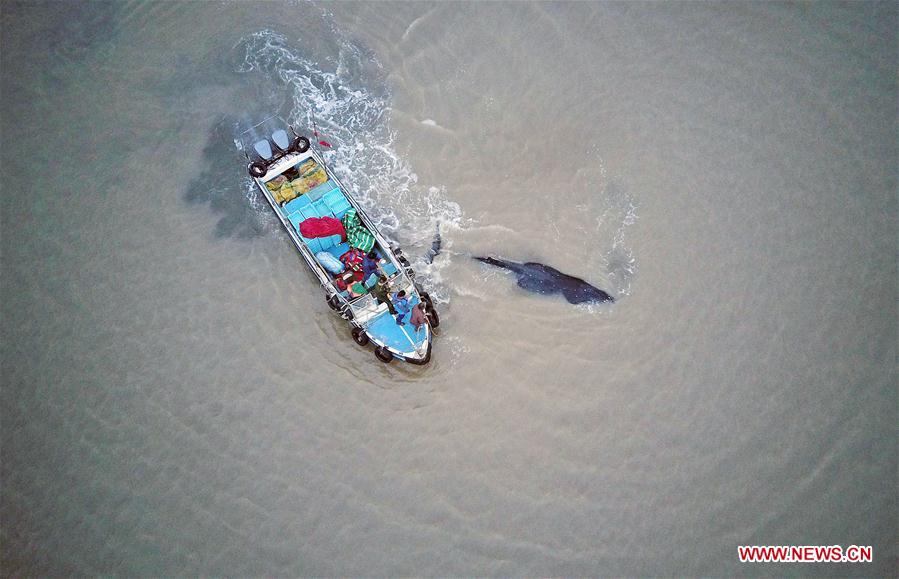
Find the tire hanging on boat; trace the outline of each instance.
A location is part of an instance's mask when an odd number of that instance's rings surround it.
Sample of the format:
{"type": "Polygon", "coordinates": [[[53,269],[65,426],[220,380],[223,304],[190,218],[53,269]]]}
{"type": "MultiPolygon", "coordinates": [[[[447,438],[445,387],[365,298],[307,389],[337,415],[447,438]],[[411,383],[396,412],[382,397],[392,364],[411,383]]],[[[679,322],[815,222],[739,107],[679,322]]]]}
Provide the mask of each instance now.
{"type": "Polygon", "coordinates": [[[361,346],[366,346],[370,341],[369,337],[365,331],[362,328],[354,327],[351,332],[353,338],[356,343],[361,346]]]}
{"type": "Polygon", "coordinates": [[[415,280],[415,273],[412,268],[410,263],[406,257],[400,253],[398,254],[397,259],[402,266],[405,272],[410,279],[415,280]]]}
{"type": "Polygon", "coordinates": [[[264,176],[267,172],[267,168],[265,164],[259,161],[251,163],[248,167],[249,174],[253,177],[259,178],[264,176]]]}
{"type": "Polygon", "coordinates": [[[340,309],[339,299],[337,295],[333,295],[326,300],[330,308],[335,311],[339,311],[340,309]]]}
{"type": "Polygon", "coordinates": [[[390,363],[393,359],[393,354],[384,348],[380,347],[375,350],[375,357],[382,362],[386,363],[390,363]]]}
{"type": "Polygon", "coordinates": [[[294,150],[299,153],[304,153],[309,149],[310,145],[310,141],[306,138],[302,136],[297,136],[291,144],[290,149],[294,150]]]}
{"type": "Polygon", "coordinates": [[[436,309],[430,296],[427,292],[420,292],[420,297],[421,301],[424,305],[425,314],[431,327],[435,329],[439,327],[440,323],[439,316],[437,313],[436,309]]]}

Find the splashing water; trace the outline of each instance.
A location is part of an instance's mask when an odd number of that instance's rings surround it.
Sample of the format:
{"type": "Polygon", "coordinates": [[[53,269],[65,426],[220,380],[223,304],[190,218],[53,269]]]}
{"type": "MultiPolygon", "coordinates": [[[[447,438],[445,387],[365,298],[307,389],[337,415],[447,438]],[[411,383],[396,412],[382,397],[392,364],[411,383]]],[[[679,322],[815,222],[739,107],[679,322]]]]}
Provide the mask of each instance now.
{"type": "MultiPolygon", "coordinates": [[[[439,226],[446,250],[452,246],[452,237],[479,226],[476,220],[464,216],[461,206],[447,198],[446,187],[437,185],[423,186],[407,161],[394,149],[395,133],[390,130],[391,94],[380,64],[372,54],[342,36],[331,22],[334,40],[338,43],[331,67],[323,67],[307,57],[284,36],[270,30],[263,30],[242,38],[235,47],[238,59],[237,72],[258,77],[250,79],[271,93],[261,95],[263,102],[273,103],[286,92],[290,99],[283,105],[288,122],[311,133],[314,125],[333,148],[320,150],[324,158],[387,237],[407,247],[408,257],[437,303],[449,303],[451,287],[440,273],[451,263],[451,251],[430,263],[424,258],[439,226]]],[[[607,182],[601,161],[596,185],[601,185],[596,207],[585,207],[584,215],[598,215],[594,224],[585,223],[581,226],[588,248],[607,247],[601,254],[599,266],[603,280],[617,296],[629,295],[632,279],[636,271],[636,261],[624,241],[625,229],[636,221],[636,204],[616,181],[607,182]]],[[[246,180],[246,195],[253,205],[257,196],[250,181],[246,180]]]]}
{"type": "Polygon", "coordinates": [[[381,66],[374,57],[338,35],[339,47],[336,65],[333,70],[325,70],[300,54],[284,36],[269,30],[262,30],[242,39],[236,47],[242,59],[237,68],[240,73],[259,74],[273,85],[275,91],[289,90],[291,99],[288,121],[295,126],[311,128],[314,123],[320,133],[333,147],[322,151],[324,158],[387,237],[413,248],[409,256],[420,275],[432,288],[432,297],[439,302],[447,302],[450,294],[438,278],[442,264],[424,266],[423,254],[430,245],[438,224],[443,228],[459,228],[463,222],[462,210],[458,204],[447,199],[445,188],[438,186],[422,187],[416,174],[394,148],[395,134],[389,129],[390,93],[380,74],[381,66]]]}
{"type": "Polygon", "coordinates": [[[632,252],[625,242],[625,231],[636,222],[638,217],[636,203],[633,199],[618,182],[613,180],[609,183],[604,192],[606,198],[605,202],[608,208],[597,221],[597,231],[602,230],[604,222],[608,224],[607,228],[611,233],[611,248],[602,256],[609,283],[616,296],[620,297],[630,294],[632,281],[637,271],[636,260],[632,252]]]}

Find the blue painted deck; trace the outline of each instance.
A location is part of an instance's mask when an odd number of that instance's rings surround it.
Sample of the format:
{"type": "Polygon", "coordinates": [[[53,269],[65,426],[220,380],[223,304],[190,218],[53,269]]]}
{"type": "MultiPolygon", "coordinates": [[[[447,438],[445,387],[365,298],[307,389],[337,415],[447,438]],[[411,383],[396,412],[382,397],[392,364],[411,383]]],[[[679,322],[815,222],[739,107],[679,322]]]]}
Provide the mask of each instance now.
{"type": "Polygon", "coordinates": [[[405,315],[405,326],[399,326],[394,317],[389,312],[385,311],[367,325],[366,331],[371,338],[395,350],[402,352],[412,352],[422,345],[427,336],[426,325],[421,326],[417,332],[408,321],[410,314],[405,315]]]}

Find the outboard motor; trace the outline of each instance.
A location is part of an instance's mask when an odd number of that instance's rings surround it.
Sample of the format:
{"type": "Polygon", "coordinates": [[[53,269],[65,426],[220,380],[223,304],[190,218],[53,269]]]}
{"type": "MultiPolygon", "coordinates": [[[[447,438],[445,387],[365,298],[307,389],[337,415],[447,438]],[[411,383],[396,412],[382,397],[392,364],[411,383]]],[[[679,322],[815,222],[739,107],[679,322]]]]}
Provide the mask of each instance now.
{"type": "Polygon", "coordinates": [[[253,147],[258,156],[264,161],[270,163],[274,160],[274,155],[272,150],[271,143],[267,139],[263,139],[256,142],[253,147]]]}
{"type": "Polygon", "coordinates": [[[278,129],[271,134],[271,142],[282,155],[288,153],[290,148],[290,142],[286,131],[282,129],[278,129]]]}
{"type": "Polygon", "coordinates": [[[282,119],[272,117],[252,127],[243,133],[238,141],[239,148],[243,150],[249,162],[248,171],[251,176],[257,178],[263,177],[273,163],[291,153],[304,153],[309,149],[310,143],[307,138],[297,134],[293,128],[289,127],[293,137],[289,136],[287,131],[283,127],[287,125],[282,119]]]}
{"type": "Polygon", "coordinates": [[[256,177],[261,177],[266,174],[268,166],[273,162],[274,157],[270,142],[266,139],[255,141],[253,148],[258,158],[249,164],[248,169],[251,176],[256,177]]]}

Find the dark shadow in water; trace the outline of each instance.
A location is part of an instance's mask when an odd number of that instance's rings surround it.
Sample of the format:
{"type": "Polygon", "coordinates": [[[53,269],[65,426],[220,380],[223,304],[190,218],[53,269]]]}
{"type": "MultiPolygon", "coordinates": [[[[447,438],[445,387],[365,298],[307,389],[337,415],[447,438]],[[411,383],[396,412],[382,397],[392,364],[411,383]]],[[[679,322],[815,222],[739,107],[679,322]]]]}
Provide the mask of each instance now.
{"type": "Polygon", "coordinates": [[[120,30],[118,26],[122,11],[121,3],[110,1],[79,3],[54,2],[47,7],[47,11],[54,13],[55,28],[49,37],[53,39],[49,44],[54,54],[61,59],[84,59],[90,50],[95,50],[101,43],[109,41],[117,36],[120,30]]]}
{"type": "Polygon", "coordinates": [[[237,119],[226,117],[213,128],[203,152],[205,170],[200,175],[191,181],[184,195],[186,202],[194,204],[208,204],[214,213],[220,216],[214,231],[216,237],[247,239],[261,236],[268,230],[272,223],[266,210],[266,201],[255,188],[247,175],[245,158],[236,148],[234,144],[238,123],[237,119]]]}
{"type": "Polygon", "coordinates": [[[9,2],[4,4],[1,22],[5,33],[15,31],[17,37],[24,26],[28,32],[23,37],[28,46],[30,60],[37,61],[44,67],[53,65],[61,61],[65,63],[75,60],[82,60],[100,45],[113,39],[118,32],[117,23],[121,14],[122,3],[111,0],[99,0],[91,2],[65,2],[51,1],[9,2]]]}

